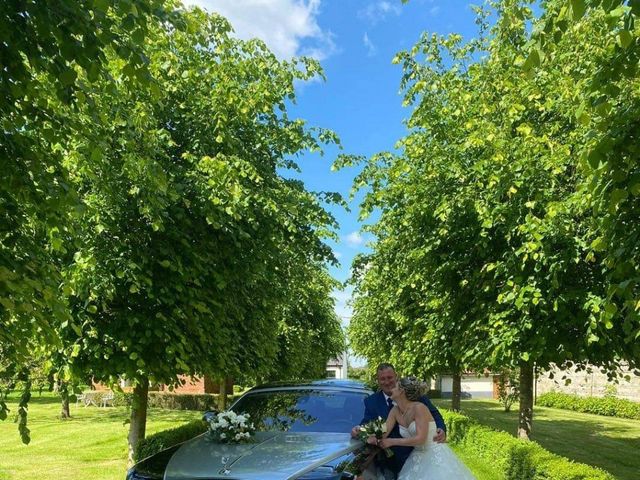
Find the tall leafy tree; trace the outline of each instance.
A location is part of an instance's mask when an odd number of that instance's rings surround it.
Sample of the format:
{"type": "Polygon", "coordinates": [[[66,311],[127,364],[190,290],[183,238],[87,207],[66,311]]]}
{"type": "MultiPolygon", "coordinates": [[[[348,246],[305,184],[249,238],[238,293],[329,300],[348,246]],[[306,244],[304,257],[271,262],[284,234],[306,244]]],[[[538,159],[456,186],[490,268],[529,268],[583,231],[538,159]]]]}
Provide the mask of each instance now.
{"type": "MultiPolygon", "coordinates": [[[[108,54],[117,56],[130,86],[149,85],[150,80],[142,45],[150,25],[174,21],[173,4],[157,0],[127,1],[75,1],[63,0],[52,2],[9,0],[0,4],[0,119],[2,126],[0,149],[3,173],[0,181],[0,341],[3,360],[12,366],[3,373],[27,378],[27,370],[18,366],[25,365],[34,342],[59,343],[56,331],[57,326],[68,319],[59,289],[60,281],[59,257],[65,251],[61,241],[69,223],[68,217],[81,205],[72,184],[60,147],[68,143],[71,137],[84,133],[90,137],[86,124],[75,121],[74,106],[78,100],[85,99],[93,81],[111,81],[106,65],[108,54]]],[[[26,419],[25,403],[20,403],[21,426],[26,419]]],[[[0,402],[0,418],[6,417],[6,406],[0,402]]],[[[24,440],[29,441],[26,427],[20,429],[24,440]]]]}
{"type": "Polygon", "coordinates": [[[96,380],[111,383],[124,376],[135,384],[129,441],[131,456],[145,429],[147,389],[150,381],[176,385],[179,375],[240,376],[251,372],[255,379],[272,375],[279,353],[279,315],[289,315],[280,325],[300,325],[307,348],[322,337],[313,365],[334,353],[337,319],[329,313],[326,262],[333,260],[330,248],[321,241],[336,224],[320,203],[325,196],[307,192],[301,182],[282,177],[280,169],[296,168],[293,157],[304,149],[318,150],[323,142],[336,140],[331,131],[307,129],[304,121],[287,117],[286,102],[294,98],[294,80],[307,80],[320,72],[318,63],[305,59],[281,62],[258,40],[243,42],[229,37],[230,26],[223,18],[196,10],[183,14],[184,30],[161,26],[149,32],[145,52],[158,88],[126,90],[118,56],[109,59],[115,81],[93,84],[92,100],[81,105],[78,116],[101,142],[94,144],[80,134],[68,144],[63,157],[83,204],[67,247],[74,257],[62,274],[73,318],[62,326],[65,356],[70,359],[70,376],[90,373],[96,380]],[[292,295],[305,275],[315,282],[310,292],[300,299],[292,295]]]}
{"type": "MultiPolygon", "coordinates": [[[[361,183],[371,188],[363,209],[380,209],[381,218],[372,229],[378,236],[368,267],[358,284],[367,288],[356,300],[356,318],[350,333],[367,350],[380,348],[366,334],[376,320],[376,312],[391,312],[397,319],[390,326],[404,329],[406,346],[389,336],[393,351],[402,350],[413,362],[435,367],[437,362],[423,357],[425,350],[415,348],[416,342],[431,342],[442,359],[451,358],[464,366],[483,367],[519,366],[521,371],[520,436],[528,437],[531,429],[533,366],[598,364],[613,374],[622,358],[635,365],[639,357],[631,335],[639,327],[634,315],[618,316],[605,282],[612,262],[599,260],[593,249],[607,249],[593,234],[594,217],[590,197],[580,200],[590,179],[577,155],[593,137],[584,118],[576,117],[575,76],[596,81],[607,64],[606,54],[620,50],[611,41],[617,37],[611,33],[612,14],[595,10],[576,27],[551,41],[545,28],[563,2],[545,2],[544,16],[537,20],[525,1],[495,1],[479,12],[480,39],[464,45],[456,34],[446,38],[425,34],[411,52],[401,53],[396,60],[403,63],[407,103],[414,105],[402,156],[392,157],[381,165],[377,156],[370,160],[361,183]],[[541,63],[542,49],[535,39],[545,35],[547,56],[541,63]],[[381,303],[383,308],[367,309],[369,304],[381,303]]],[[[625,221],[617,232],[633,238],[634,229],[625,221]]],[[[618,204],[628,197],[618,192],[618,204]]],[[[619,215],[611,206],[608,217],[619,215]]]]}

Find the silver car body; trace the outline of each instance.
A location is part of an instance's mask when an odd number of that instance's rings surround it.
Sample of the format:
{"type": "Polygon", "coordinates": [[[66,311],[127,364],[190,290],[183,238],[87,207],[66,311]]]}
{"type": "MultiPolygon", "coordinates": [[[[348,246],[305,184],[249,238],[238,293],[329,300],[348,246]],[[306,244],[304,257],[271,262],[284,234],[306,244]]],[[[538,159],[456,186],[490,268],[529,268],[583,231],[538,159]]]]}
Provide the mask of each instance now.
{"type": "Polygon", "coordinates": [[[349,434],[339,433],[293,433],[257,432],[254,444],[217,444],[209,442],[204,436],[200,436],[184,444],[169,461],[164,480],[219,479],[268,480],[282,480],[295,479],[336,458],[340,457],[361,447],[363,443],[351,439],[349,434]]]}
{"type": "MultiPolygon", "coordinates": [[[[253,443],[243,444],[223,444],[212,442],[204,434],[182,444],[167,464],[164,480],[226,479],[233,480],[287,480],[301,478],[315,478],[313,471],[326,465],[362,447],[362,443],[351,438],[350,433],[340,432],[323,432],[307,431],[303,432],[257,431],[253,443]]],[[[324,392],[328,394],[357,394],[363,398],[372,392],[359,383],[346,381],[327,380],[303,384],[272,386],[252,389],[247,395],[303,391],[324,392]]],[[[243,396],[231,406],[232,410],[242,400],[243,396]]],[[[358,424],[359,418],[353,424],[358,424]]]]}

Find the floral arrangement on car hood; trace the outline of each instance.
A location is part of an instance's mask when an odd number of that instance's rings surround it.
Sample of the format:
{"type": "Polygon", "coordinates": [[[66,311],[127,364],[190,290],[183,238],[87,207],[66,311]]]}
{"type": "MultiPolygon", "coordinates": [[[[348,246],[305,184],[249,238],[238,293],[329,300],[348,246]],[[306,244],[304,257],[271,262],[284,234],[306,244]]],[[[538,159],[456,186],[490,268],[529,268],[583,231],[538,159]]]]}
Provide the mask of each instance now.
{"type": "Polygon", "coordinates": [[[251,415],[247,414],[237,414],[232,411],[225,411],[218,414],[209,421],[209,430],[207,434],[210,440],[221,443],[246,443],[251,442],[255,431],[254,425],[249,420],[251,415]]]}

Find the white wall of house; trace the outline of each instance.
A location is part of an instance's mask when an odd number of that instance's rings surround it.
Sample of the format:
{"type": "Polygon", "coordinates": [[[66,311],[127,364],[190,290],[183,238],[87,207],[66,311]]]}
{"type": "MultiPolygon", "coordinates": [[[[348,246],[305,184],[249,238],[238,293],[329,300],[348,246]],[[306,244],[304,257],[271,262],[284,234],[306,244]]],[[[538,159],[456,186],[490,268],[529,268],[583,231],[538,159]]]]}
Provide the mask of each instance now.
{"type": "MultiPolygon", "coordinates": [[[[462,398],[493,398],[493,377],[491,374],[487,377],[483,376],[479,377],[475,375],[463,375],[461,382],[461,390],[462,398]]],[[[453,376],[449,375],[442,375],[440,384],[442,396],[449,399],[452,395],[453,376]]]]}
{"type": "Polygon", "coordinates": [[[630,380],[620,379],[618,384],[609,381],[606,375],[600,372],[598,368],[593,367],[591,372],[582,371],[578,371],[574,368],[570,369],[560,369],[553,366],[549,371],[540,373],[536,383],[536,393],[539,395],[551,391],[580,395],[581,396],[593,396],[600,397],[604,396],[607,390],[611,390],[618,398],[625,398],[636,402],[640,401],[640,377],[635,375],[627,368],[622,369],[623,374],[628,375],[630,380]],[[565,382],[565,378],[572,380],[567,385],[565,382]],[[549,378],[552,373],[553,379],[549,378]]]}
{"type": "Polygon", "coordinates": [[[348,378],[347,372],[348,370],[348,356],[346,352],[344,352],[335,359],[330,359],[327,363],[326,370],[327,374],[327,378],[345,379],[348,378]]]}

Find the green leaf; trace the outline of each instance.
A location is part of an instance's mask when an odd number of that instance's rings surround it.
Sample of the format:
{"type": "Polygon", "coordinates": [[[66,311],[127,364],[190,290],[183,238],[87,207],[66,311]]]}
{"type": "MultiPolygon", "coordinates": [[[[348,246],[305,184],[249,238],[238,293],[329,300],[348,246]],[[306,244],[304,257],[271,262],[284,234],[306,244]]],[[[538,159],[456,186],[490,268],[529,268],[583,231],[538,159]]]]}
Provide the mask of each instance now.
{"type": "Polygon", "coordinates": [[[74,69],[70,68],[65,68],[59,76],[59,80],[63,86],[68,86],[74,84],[77,77],[77,74],[74,69]]]}
{"type": "Polygon", "coordinates": [[[621,202],[627,199],[629,194],[627,190],[623,189],[614,189],[612,193],[611,194],[611,205],[616,206],[621,202]]]}
{"type": "Polygon", "coordinates": [[[134,30],[131,35],[131,39],[137,44],[139,45],[143,45],[144,43],[145,37],[145,33],[143,29],[141,28],[137,28],[139,29],[134,30]]]}
{"type": "Polygon", "coordinates": [[[618,34],[618,41],[619,45],[623,48],[627,48],[633,41],[633,35],[627,30],[621,30],[618,34]]]}
{"type": "Polygon", "coordinates": [[[539,51],[536,47],[532,47],[532,48],[524,63],[522,67],[524,71],[530,71],[540,66],[540,62],[541,58],[539,51]]]}
{"type": "Polygon", "coordinates": [[[590,246],[593,250],[597,251],[601,251],[605,250],[607,245],[606,242],[603,237],[599,237],[592,241],[592,242],[590,246]]]}
{"type": "Polygon", "coordinates": [[[571,4],[572,16],[573,20],[576,21],[580,20],[583,16],[586,10],[585,0],[571,0],[571,4]]]}

